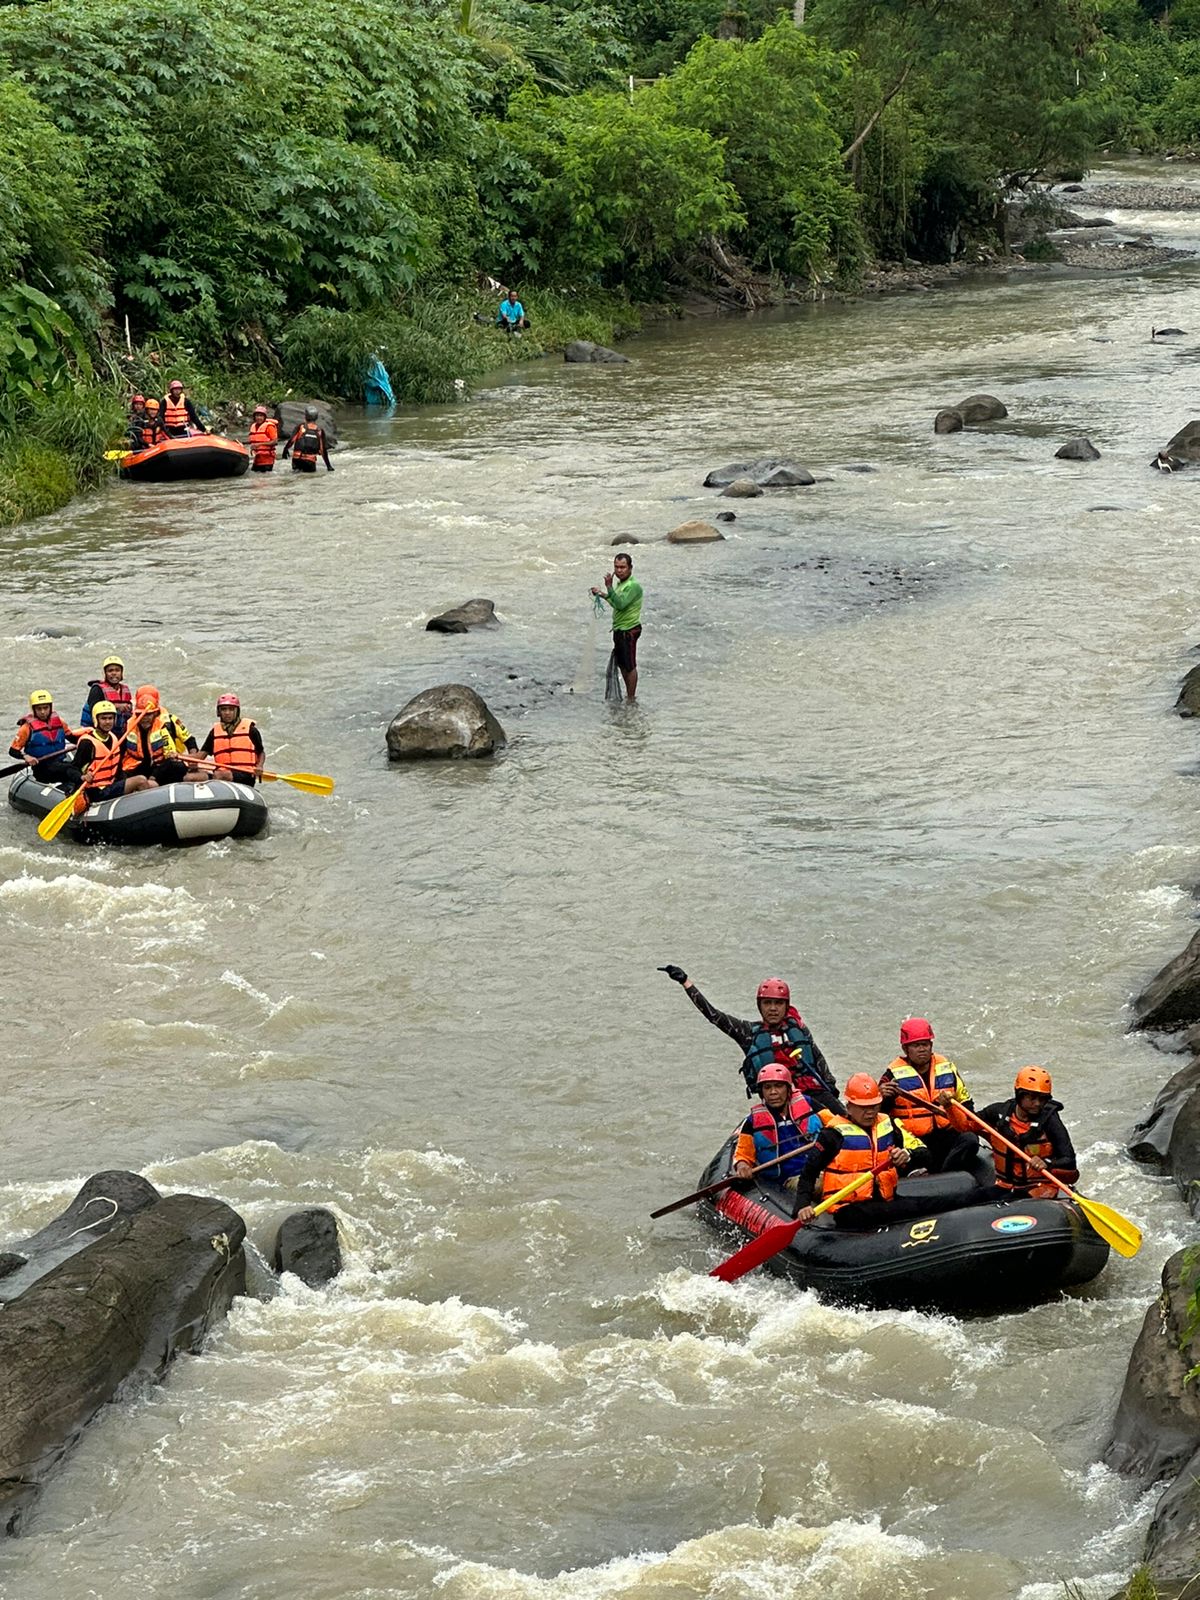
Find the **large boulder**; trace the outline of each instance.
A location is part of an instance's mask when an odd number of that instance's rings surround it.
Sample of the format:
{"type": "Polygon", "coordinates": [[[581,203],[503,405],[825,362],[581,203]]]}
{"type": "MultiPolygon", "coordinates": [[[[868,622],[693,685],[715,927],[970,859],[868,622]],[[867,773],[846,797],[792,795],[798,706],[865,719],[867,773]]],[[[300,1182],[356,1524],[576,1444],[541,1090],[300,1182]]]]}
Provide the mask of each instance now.
{"type": "Polygon", "coordinates": [[[504,731],[483,700],[473,689],[461,684],[446,684],[427,689],[415,696],[399,711],[388,726],[386,737],[389,760],[396,761],[421,759],[489,756],[507,743],[504,731]]]}
{"type": "Polygon", "coordinates": [[[630,358],[607,347],[585,340],[576,340],[569,343],[564,350],[564,360],[569,363],[582,364],[588,363],[601,364],[628,363],[630,358]]]}
{"type": "Polygon", "coordinates": [[[1179,1469],[1200,1447],[1200,1389],[1186,1379],[1189,1372],[1200,1360],[1200,1347],[1187,1305],[1196,1269],[1186,1266],[1187,1251],[1179,1251],[1168,1260],[1162,1272],[1162,1295],[1149,1307],[1130,1360],[1110,1439],[1102,1457],[1106,1465],[1149,1484],[1179,1469]]]}
{"type": "Polygon", "coordinates": [[[298,425],[303,421],[306,408],[315,407],[318,413],[318,424],[324,429],[329,447],[333,449],[338,444],[337,423],[332,409],[326,402],[318,400],[280,401],[275,408],[275,417],[279,424],[281,440],[286,441],[298,425]]]}
{"type": "Polygon", "coordinates": [[[1160,454],[1175,462],[1195,464],[1200,461],[1200,420],[1192,420],[1185,424],[1168,443],[1160,454]]]}
{"type": "Polygon", "coordinates": [[[687,543],[710,542],[722,540],[724,536],[718,529],[706,522],[699,520],[690,520],[671,530],[667,536],[668,543],[687,543]]]}
{"type": "Polygon", "coordinates": [[[803,466],[787,458],[768,457],[745,463],[735,463],[710,471],[704,480],[704,486],[724,488],[738,480],[747,479],[763,488],[810,486],[816,481],[813,475],[803,466]]]}
{"type": "Polygon", "coordinates": [[[1176,1122],[1182,1110],[1200,1091],[1200,1059],[1193,1058],[1170,1078],[1159,1091],[1148,1114],[1135,1126],[1128,1145],[1131,1156],[1137,1161],[1162,1168],[1168,1161],[1176,1122]]]}
{"type": "Polygon", "coordinates": [[[1182,717],[1191,717],[1200,715],[1200,664],[1190,669],[1181,682],[1179,693],[1174,708],[1182,717]]]}
{"type": "Polygon", "coordinates": [[[1133,1002],[1133,1029],[1167,1033],[1175,1032],[1200,1020],[1200,932],[1196,932],[1186,947],[1157,973],[1133,1002]]]}
{"type": "Polygon", "coordinates": [[[973,426],[990,421],[1002,419],[1008,416],[1007,408],[998,398],[985,394],[975,394],[968,397],[954,408],[961,416],[965,426],[973,426]]]}
{"type": "Polygon", "coordinates": [[[469,629],[498,623],[494,602],[487,599],[479,598],[469,600],[430,619],[426,624],[426,631],[435,631],[445,633],[466,633],[469,629]]]}
{"type": "Polygon", "coordinates": [[[137,1173],[118,1170],[98,1173],[87,1180],[64,1211],[34,1234],[5,1245],[13,1263],[6,1272],[0,1265],[0,1303],[14,1299],[55,1267],[95,1243],[121,1221],[156,1204],[162,1198],[154,1185],[137,1173]]]}
{"type": "Polygon", "coordinates": [[[342,1266],[337,1220],[333,1213],[324,1208],[312,1208],[289,1215],[278,1229],[274,1249],[274,1265],[277,1272],[292,1272],[310,1287],[322,1287],[336,1277],[342,1266]]]}
{"type": "Polygon", "coordinates": [[[963,430],[964,422],[960,412],[953,409],[942,409],[936,415],[934,421],[934,431],[936,435],[946,435],[956,433],[963,430]]]}
{"type": "Polygon", "coordinates": [[[221,1201],[177,1193],[117,1222],[107,1235],[56,1267],[5,1307],[0,1317],[0,1529],[12,1533],[46,1477],[100,1408],[136,1383],[157,1381],[178,1352],[196,1350],[245,1285],[244,1225],[239,1215],[221,1201]]]}
{"type": "Polygon", "coordinates": [[[749,478],[739,478],[724,487],[720,492],[722,497],[741,498],[752,498],[762,496],[764,492],[763,488],[753,480],[749,478]]]}
{"type": "Polygon", "coordinates": [[[1057,449],[1054,455],[1056,459],[1075,461],[1093,461],[1099,459],[1101,454],[1087,437],[1079,436],[1069,440],[1057,449]]]}
{"type": "Polygon", "coordinates": [[[1144,1556],[1151,1573],[1156,1600],[1192,1600],[1196,1592],[1196,1578],[1200,1570],[1200,1448],[1188,1459],[1158,1502],[1147,1535],[1144,1556]]]}

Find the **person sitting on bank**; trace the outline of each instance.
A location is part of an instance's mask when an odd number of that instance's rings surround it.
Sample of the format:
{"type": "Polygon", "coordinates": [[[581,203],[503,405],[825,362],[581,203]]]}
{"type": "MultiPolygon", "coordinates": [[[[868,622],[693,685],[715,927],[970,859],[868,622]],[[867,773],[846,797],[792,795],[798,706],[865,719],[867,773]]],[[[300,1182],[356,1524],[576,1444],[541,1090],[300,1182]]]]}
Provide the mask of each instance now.
{"type": "Polygon", "coordinates": [[[77,785],[77,770],[67,751],[68,743],[75,744],[77,736],[54,710],[51,693],[44,690],[35,690],[30,695],[29,712],[20,719],[9,753],[16,759],[23,759],[37,780],[46,784],[62,784],[69,794],[77,785]]]}
{"type": "Polygon", "coordinates": [[[518,333],[530,326],[522,302],[506,287],[502,292],[503,296],[496,319],[496,324],[509,334],[518,333]]]}
{"type": "Polygon", "coordinates": [[[932,1172],[968,1170],[978,1155],[979,1137],[968,1129],[952,1126],[943,1111],[951,1101],[973,1111],[975,1105],[953,1062],[933,1051],[934,1030],[927,1018],[907,1017],[900,1025],[899,1039],[902,1053],[887,1066],[879,1081],[888,1112],[925,1146],[928,1153],[928,1169],[932,1172]]]}
{"type": "Polygon", "coordinates": [[[123,740],[122,767],[123,773],[140,775],[154,780],[157,786],[197,779],[198,773],[180,758],[184,751],[199,752],[196,742],[181,722],[163,708],[157,688],[152,685],[138,686],[134,699],[134,714],[123,740]]]}
{"type": "Polygon", "coordinates": [[[293,471],[312,473],[316,472],[318,458],[323,459],[328,472],[334,470],[329,458],[327,442],[325,431],[318,423],[318,410],[310,405],[305,411],[304,419],[296,428],[282,450],[282,458],[286,460],[291,454],[293,471]]]}
{"type": "Polygon", "coordinates": [[[749,1177],[753,1168],[782,1156],[790,1157],[771,1171],[770,1181],[793,1190],[805,1163],[805,1154],[792,1154],[815,1139],[823,1123],[807,1098],[794,1087],[791,1073],[786,1066],[772,1064],[764,1067],[758,1075],[757,1088],[763,1104],[750,1111],[739,1130],[731,1172],[738,1177],[749,1177]]]}
{"type": "Polygon", "coordinates": [[[637,645],[642,633],[640,618],[644,593],[640,584],[632,578],[633,562],[629,553],[621,552],[614,558],[613,571],[605,575],[603,589],[593,586],[590,592],[595,596],[601,596],[612,609],[612,629],[613,655],[623,680],[627,699],[635,700],[638,682],[637,645]]]}
{"type": "Polygon", "coordinates": [[[205,432],[191,399],[184,391],[182,382],[177,379],[170,382],[166,395],[160,403],[155,438],[184,438],[205,432]]]}
{"type": "Polygon", "coordinates": [[[982,1191],[974,1190],[970,1201],[959,1195],[898,1196],[898,1177],[912,1166],[924,1165],[924,1147],[900,1125],[883,1113],[883,1097],[878,1082],[867,1073],[856,1073],[849,1078],[844,1091],[845,1115],[828,1120],[816,1136],[818,1146],[808,1157],[796,1188],[795,1218],[805,1224],[813,1219],[815,1203],[839,1191],[866,1172],[873,1176],[830,1210],[836,1226],[865,1231],[959,1207],[977,1200],[982,1191]]]}
{"type": "MultiPolygon", "coordinates": [[[[1062,1192],[1043,1178],[1048,1171],[1065,1184],[1074,1185],[1079,1177],[1076,1155],[1068,1132],[1061,1119],[1062,1103],[1052,1097],[1052,1081],[1049,1072],[1036,1064],[1021,1068],[1016,1075],[1013,1097],[987,1106],[977,1114],[996,1134],[1023,1150],[1023,1159],[1014,1155],[996,1140],[991,1141],[995,1160],[995,1184],[989,1188],[988,1197],[997,1202],[1036,1198],[1051,1198],[1062,1192]]],[[[965,1120],[957,1116],[953,1103],[948,1109],[952,1120],[965,1125],[965,1120]]]]}
{"type": "Polygon", "coordinates": [[[106,701],[114,705],[116,717],[115,732],[120,736],[124,735],[133,707],[133,697],[130,688],[123,680],[124,662],[119,656],[111,654],[102,661],[102,675],[100,680],[89,680],[87,698],[81,712],[81,728],[92,727],[95,703],[106,701]]]}
{"type": "Polygon", "coordinates": [[[251,453],[251,472],[272,472],[276,461],[276,446],[279,435],[278,426],[274,419],[269,417],[266,406],[259,403],[254,409],[248,436],[248,442],[251,453]]]}
{"type": "Polygon", "coordinates": [[[124,741],[115,731],[116,707],[105,701],[98,701],[92,707],[93,725],[81,733],[75,752],[75,762],[79,770],[80,789],[76,802],[76,812],[82,812],[90,804],[117,798],[124,794],[157,787],[153,779],[139,774],[122,772],[124,741]]]}
{"type": "Polygon", "coordinates": [[[201,750],[216,763],[212,776],[250,786],[257,782],[263,769],[265,754],[261,732],[253,721],[242,716],[239,698],[235,693],[223,693],[216,701],[217,719],[204,740],[201,750]]]}
{"type": "Polygon", "coordinates": [[[760,1071],[769,1064],[785,1065],[791,1073],[795,1086],[818,1109],[841,1111],[836,1082],[824,1056],[799,1012],[791,1006],[789,985],[776,977],[762,981],[757,990],[758,1019],[741,1019],[716,1009],[691,981],[686,972],[674,964],[663,969],[669,978],[681,985],[703,1017],[733,1040],[744,1053],[740,1069],[745,1081],[747,1097],[753,1097],[760,1071]]]}

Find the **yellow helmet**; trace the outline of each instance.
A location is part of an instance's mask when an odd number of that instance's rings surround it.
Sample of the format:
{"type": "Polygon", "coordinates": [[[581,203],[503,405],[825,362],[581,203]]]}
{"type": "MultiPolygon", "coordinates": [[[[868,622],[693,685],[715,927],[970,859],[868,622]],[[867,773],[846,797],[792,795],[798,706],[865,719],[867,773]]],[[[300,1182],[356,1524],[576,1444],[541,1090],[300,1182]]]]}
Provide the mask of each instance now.
{"type": "Polygon", "coordinates": [[[115,717],[117,713],[116,707],[110,702],[106,700],[100,700],[91,707],[92,713],[93,721],[101,715],[111,715],[115,717]]]}
{"type": "Polygon", "coordinates": [[[48,691],[42,690],[36,690],[31,693],[29,702],[31,707],[39,705],[51,705],[53,702],[53,697],[48,691]]]}
{"type": "Polygon", "coordinates": [[[124,670],[125,662],[118,656],[114,654],[105,658],[102,662],[102,670],[114,665],[120,667],[124,670]]]}

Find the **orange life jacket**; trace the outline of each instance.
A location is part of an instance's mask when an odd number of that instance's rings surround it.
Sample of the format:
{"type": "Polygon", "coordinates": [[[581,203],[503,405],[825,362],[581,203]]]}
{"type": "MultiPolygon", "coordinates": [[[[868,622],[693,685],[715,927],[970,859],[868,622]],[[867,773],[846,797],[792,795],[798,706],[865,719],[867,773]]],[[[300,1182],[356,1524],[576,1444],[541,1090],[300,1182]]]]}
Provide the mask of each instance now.
{"type": "Polygon", "coordinates": [[[122,746],[123,771],[134,771],[147,760],[155,764],[171,757],[174,752],[174,743],[166,726],[168,719],[162,710],[156,713],[143,743],[142,730],[136,719],[131,717],[122,746]]]}
{"type": "Polygon", "coordinates": [[[232,731],[227,731],[224,725],[218,720],[211,731],[213,761],[216,765],[235,771],[253,773],[261,757],[250,738],[250,730],[254,725],[251,719],[241,718],[232,731]]]}
{"type": "Polygon", "coordinates": [[[314,463],[326,448],[324,430],[316,423],[305,422],[299,425],[293,437],[292,448],[292,455],[303,459],[311,459],[314,463]]]}
{"type": "MultiPolygon", "coordinates": [[[[1053,1144],[1043,1128],[1037,1129],[1014,1110],[1005,1119],[1009,1130],[1007,1137],[1029,1155],[1049,1163],[1053,1152],[1053,1144]]],[[[993,1146],[995,1163],[995,1180],[998,1186],[1007,1189],[1024,1190],[1039,1181],[1026,1161],[1020,1159],[1002,1146],[993,1146]]]]}
{"type": "Polygon", "coordinates": [[[169,428],[186,428],[189,424],[189,420],[183,394],[176,403],[168,394],[162,405],[162,410],[160,418],[160,425],[169,428]]]}
{"type": "Polygon", "coordinates": [[[266,419],[260,427],[252,423],[248,437],[254,465],[263,465],[276,462],[276,442],[278,438],[278,426],[272,419],[266,419]]]}
{"type": "Polygon", "coordinates": [[[97,727],[88,730],[84,736],[93,745],[94,755],[84,774],[84,783],[79,792],[76,807],[77,812],[84,810],[89,802],[86,797],[89,792],[103,790],[117,778],[121,767],[123,746],[122,740],[114,734],[104,735],[97,727]]]}
{"type": "Polygon", "coordinates": [[[891,1151],[902,1147],[902,1137],[888,1116],[879,1114],[872,1129],[867,1130],[847,1118],[834,1117],[826,1124],[842,1133],[842,1147],[821,1174],[821,1199],[843,1188],[861,1174],[882,1166],[871,1183],[866,1183],[831,1210],[840,1210],[844,1205],[876,1198],[890,1201],[896,1194],[898,1175],[889,1159],[891,1151]]]}
{"type": "MultiPolygon", "coordinates": [[[[902,1055],[894,1059],[887,1069],[899,1090],[932,1099],[944,1089],[955,1090],[957,1082],[954,1066],[946,1057],[933,1053],[927,1075],[919,1071],[902,1055]]],[[[937,1128],[947,1126],[945,1118],[937,1119],[931,1110],[904,1096],[898,1096],[893,1107],[894,1117],[916,1138],[923,1139],[937,1128]]]]}

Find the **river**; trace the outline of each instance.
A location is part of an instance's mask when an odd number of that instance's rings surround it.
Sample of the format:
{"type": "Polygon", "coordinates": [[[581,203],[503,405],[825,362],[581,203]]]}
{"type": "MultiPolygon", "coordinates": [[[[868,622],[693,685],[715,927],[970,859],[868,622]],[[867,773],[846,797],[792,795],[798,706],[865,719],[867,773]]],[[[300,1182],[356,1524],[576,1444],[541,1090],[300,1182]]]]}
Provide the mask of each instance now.
{"type": "Polygon", "coordinates": [[[160,1388],[99,1418],[0,1557],[0,1591],[11,1600],[170,1596],[177,1600],[755,1600],[817,1588],[829,1600],[1056,1600],[1068,1578],[1099,1598],[1134,1564],[1152,1501],[1097,1464],[1132,1339],[1164,1259],[1194,1231],[1172,1187],[1127,1162],[1122,1139],[1170,1066],[1124,1028],[1125,999],[1188,936],[1196,877],[1194,731],[1166,713],[1194,631],[1195,483],[1146,464],[1195,407],[1198,336],[1151,344],[1150,326],[1195,324],[1196,267],[1143,276],[998,280],[862,303],[655,329],[629,345],[627,368],[527,364],[464,403],[350,423],[335,475],[162,488],[119,485],[44,522],[1,534],[2,664],[14,719],[28,687],[50,687],[70,717],[110,647],[202,732],[216,692],[233,686],[264,729],[272,766],[336,774],[328,801],[272,786],[270,836],[183,852],[118,853],[36,841],[29,818],[0,812],[0,922],[10,954],[3,1239],[40,1226],[90,1172],[117,1165],[234,1204],[264,1251],[288,1208],[327,1202],[341,1218],[348,1267],[334,1288],[240,1301],[201,1359],[183,1358],[160,1388]],[[1001,1096],[1024,1061],[1051,1066],[1091,1193],[1138,1220],[1148,1244],[1087,1289],[1025,1314],[981,1320],[834,1309],[761,1275],[728,1288],[705,1276],[722,1249],[689,1212],[650,1224],[648,1210],[685,1191],[743,1106],[735,1051],[655,968],[678,961],[718,1005],[747,1014],[758,979],[782,972],[839,1077],[888,1062],[902,1015],[926,1012],[980,1101],[1001,1096]],[[572,694],[611,545],[717,509],[700,482],[710,466],[779,449],[810,464],[817,486],[741,503],[721,545],[634,549],[647,597],[639,704],[605,704],[602,665],[572,694]],[[394,768],[384,759],[385,722],[419,688],[458,679],[482,690],[511,737],[494,763],[394,768]],[[979,389],[1002,396],[1010,423],[935,439],[933,412],[979,389]],[[502,626],[463,637],[425,633],[426,617],[473,594],[495,599],[502,626]],[[1057,444],[1083,431],[1103,453],[1087,466],[1054,461],[1057,444]]]}

